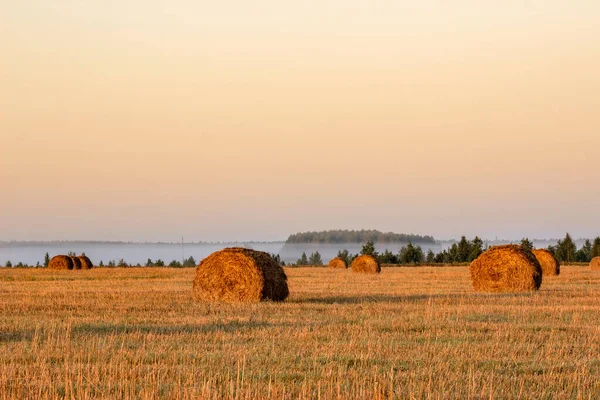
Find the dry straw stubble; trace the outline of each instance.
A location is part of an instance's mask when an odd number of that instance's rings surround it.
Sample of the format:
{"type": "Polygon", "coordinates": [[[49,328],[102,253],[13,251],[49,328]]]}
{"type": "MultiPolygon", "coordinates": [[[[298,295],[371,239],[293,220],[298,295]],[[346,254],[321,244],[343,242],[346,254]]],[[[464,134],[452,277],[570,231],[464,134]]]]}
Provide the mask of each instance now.
{"type": "Polygon", "coordinates": [[[272,259],[268,253],[242,248],[227,248],[210,255],[198,265],[193,286],[193,293],[196,299],[205,302],[224,302],[228,303],[247,302],[257,302],[266,300],[279,301],[285,300],[289,294],[286,275],[282,267],[272,259]]]}
{"type": "Polygon", "coordinates": [[[352,272],[365,273],[373,273],[373,274],[381,272],[381,266],[379,262],[375,257],[368,255],[361,255],[354,260],[351,265],[352,272]]]}
{"type": "Polygon", "coordinates": [[[0,270],[0,300],[4,318],[0,318],[0,399],[127,398],[204,399],[308,399],[320,396],[324,399],[402,399],[405,392],[417,399],[520,398],[598,398],[598,365],[592,358],[600,352],[597,309],[600,280],[590,279],[589,267],[561,266],[561,279],[544,279],[545,293],[521,296],[503,295],[482,296],[464,292],[469,270],[448,266],[409,268],[383,268],[383,274],[362,276],[319,268],[285,268],[294,300],[283,304],[256,304],[240,306],[192,305],[190,292],[195,270],[184,268],[103,268],[69,274],[69,279],[52,279],[61,272],[30,268],[0,270]]]}
{"type": "Polygon", "coordinates": [[[337,257],[335,258],[334,258],[329,262],[328,267],[332,269],[347,269],[348,267],[347,263],[343,258],[337,257]]]}
{"type": "Polygon", "coordinates": [[[591,260],[590,265],[591,270],[600,270],[600,257],[596,257],[591,260]]]}
{"type": "Polygon", "coordinates": [[[531,251],[523,248],[517,245],[505,245],[492,247],[481,255],[471,264],[470,268],[471,281],[475,291],[484,292],[524,292],[538,290],[542,282],[542,269],[538,261],[531,251]]]}
{"type": "Polygon", "coordinates": [[[560,264],[558,261],[550,251],[546,249],[537,249],[532,251],[535,256],[540,264],[544,276],[556,276],[560,274],[560,264]]]}
{"type": "Polygon", "coordinates": [[[50,269],[61,270],[70,270],[74,268],[74,265],[72,260],[71,257],[63,255],[58,255],[53,257],[52,258],[48,265],[49,270],[50,269]]]}

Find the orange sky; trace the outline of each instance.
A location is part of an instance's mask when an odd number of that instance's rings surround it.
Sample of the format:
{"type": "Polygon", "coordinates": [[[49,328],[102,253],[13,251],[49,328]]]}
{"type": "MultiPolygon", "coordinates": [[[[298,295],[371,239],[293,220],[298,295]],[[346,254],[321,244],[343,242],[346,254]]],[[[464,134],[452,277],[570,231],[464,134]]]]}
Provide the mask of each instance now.
{"type": "Polygon", "coordinates": [[[463,234],[510,238],[559,236],[568,230],[576,236],[600,236],[600,172],[598,150],[600,143],[600,6],[597,1],[329,1],[325,2],[239,1],[64,1],[58,2],[5,0],[0,7],[0,240],[75,239],[142,240],[176,240],[183,235],[190,240],[280,239],[295,231],[341,228],[367,228],[428,234],[445,239],[463,234]]]}

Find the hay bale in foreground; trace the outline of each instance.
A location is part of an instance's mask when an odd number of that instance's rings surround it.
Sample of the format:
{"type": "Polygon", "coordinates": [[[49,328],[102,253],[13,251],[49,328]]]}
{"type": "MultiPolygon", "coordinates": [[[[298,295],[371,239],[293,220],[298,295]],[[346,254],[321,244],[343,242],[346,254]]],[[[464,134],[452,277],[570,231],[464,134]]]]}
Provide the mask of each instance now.
{"type": "Polygon", "coordinates": [[[348,267],[347,263],[343,258],[337,257],[335,258],[334,258],[329,262],[328,267],[334,269],[347,269],[348,267]]]}
{"type": "Polygon", "coordinates": [[[532,251],[541,266],[543,275],[556,276],[560,275],[560,264],[558,261],[550,251],[546,249],[537,249],[532,251]]]}
{"type": "Polygon", "coordinates": [[[266,300],[279,301],[285,300],[289,294],[286,275],[282,267],[267,253],[244,248],[227,248],[210,255],[199,264],[196,270],[196,275],[193,285],[193,294],[197,300],[209,302],[225,302],[229,303],[242,302],[257,302],[266,300]]]}
{"type": "Polygon", "coordinates": [[[600,270],[600,257],[596,257],[591,260],[590,265],[591,270],[600,270]]]}
{"type": "Polygon", "coordinates": [[[62,270],[70,270],[74,268],[73,262],[69,256],[61,255],[57,255],[52,258],[49,263],[48,266],[49,269],[62,270]]]}
{"type": "Polygon", "coordinates": [[[542,269],[540,264],[532,252],[517,245],[504,245],[492,247],[473,261],[469,268],[473,287],[475,291],[486,292],[524,292],[538,290],[542,282],[542,269]]]}
{"type": "Polygon", "coordinates": [[[73,263],[73,269],[78,270],[82,269],[82,265],[80,260],[76,257],[74,256],[70,256],[71,259],[73,263]]]}
{"type": "Polygon", "coordinates": [[[354,260],[351,264],[351,268],[353,272],[364,273],[381,273],[381,267],[379,261],[375,257],[368,255],[361,255],[354,260]]]}
{"type": "Polygon", "coordinates": [[[81,269],[89,269],[93,268],[93,264],[90,259],[87,256],[83,255],[82,255],[77,257],[81,263],[81,269]]]}

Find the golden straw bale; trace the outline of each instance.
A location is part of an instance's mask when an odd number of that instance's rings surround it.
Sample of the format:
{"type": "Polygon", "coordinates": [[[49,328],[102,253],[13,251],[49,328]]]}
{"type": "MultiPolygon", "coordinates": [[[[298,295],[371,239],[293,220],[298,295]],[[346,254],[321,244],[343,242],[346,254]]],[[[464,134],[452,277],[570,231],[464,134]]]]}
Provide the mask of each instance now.
{"type": "Polygon", "coordinates": [[[591,270],[600,270],[600,257],[596,257],[591,260],[590,265],[591,270]]]}
{"type": "Polygon", "coordinates": [[[347,269],[348,267],[347,263],[343,258],[337,257],[331,260],[328,265],[330,267],[328,268],[337,269],[347,269]]]}
{"type": "Polygon", "coordinates": [[[351,268],[353,272],[364,273],[371,273],[373,274],[381,272],[381,267],[379,261],[375,257],[368,255],[361,255],[355,259],[351,264],[351,268]]]}
{"type": "Polygon", "coordinates": [[[87,256],[83,255],[82,255],[77,257],[81,263],[81,269],[89,269],[93,268],[93,264],[90,259],[87,256]]]}
{"type": "Polygon", "coordinates": [[[490,248],[471,263],[470,268],[471,281],[475,291],[488,292],[521,292],[538,290],[542,282],[542,269],[538,261],[531,251],[524,248],[518,245],[504,245],[490,248]]]}
{"type": "Polygon", "coordinates": [[[71,257],[63,255],[59,255],[52,257],[48,265],[49,270],[50,269],[61,270],[69,270],[73,269],[74,266],[71,257]]]}
{"type": "Polygon", "coordinates": [[[83,267],[82,266],[81,262],[77,257],[71,256],[70,257],[73,263],[73,269],[78,270],[79,270],[83,267]]]}
{"type": "Polygon", "coordinates": [[[532,251],[537,259],[541,266],[543,275],[556,276],[560,274],[560,264],[558,261],[550,251],[546,249],[537,249],[532,251]]]}
{"type": "Polygon", "coordinates": [[[266,300],[279,301],[285,300],[289,294],[286,275],[282,267],[267,253],[244,248],[227,248],[210,255],[199,264],[196,270],[196,275],[193,285],[193,294],[197,300],[208,302],[225,302],[229,303],[242,302],[257,302],[266,300]]]}

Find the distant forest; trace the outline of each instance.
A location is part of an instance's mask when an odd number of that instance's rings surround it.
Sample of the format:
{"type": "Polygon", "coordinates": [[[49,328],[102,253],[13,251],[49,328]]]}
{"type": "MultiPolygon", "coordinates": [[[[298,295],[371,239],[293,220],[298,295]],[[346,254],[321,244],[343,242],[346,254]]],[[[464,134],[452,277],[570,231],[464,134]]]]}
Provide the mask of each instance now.
{"type": "Polygon", "coordinates": [[[347,243],[363,243],[367,242],[380,243],[406,243],[410,242],[417,243],[436,243],[435,239],[431,236],[423,236],[411,234],[399,234],[391,232],[384,233],[376,230],[362,230],[358,231],[342,230],[327,230],[329,231],[297,233],[290,235],[286,242],[288,244],[311,243],[319,243],[323,244],[328,243],[336,244],[347,243]]]}

